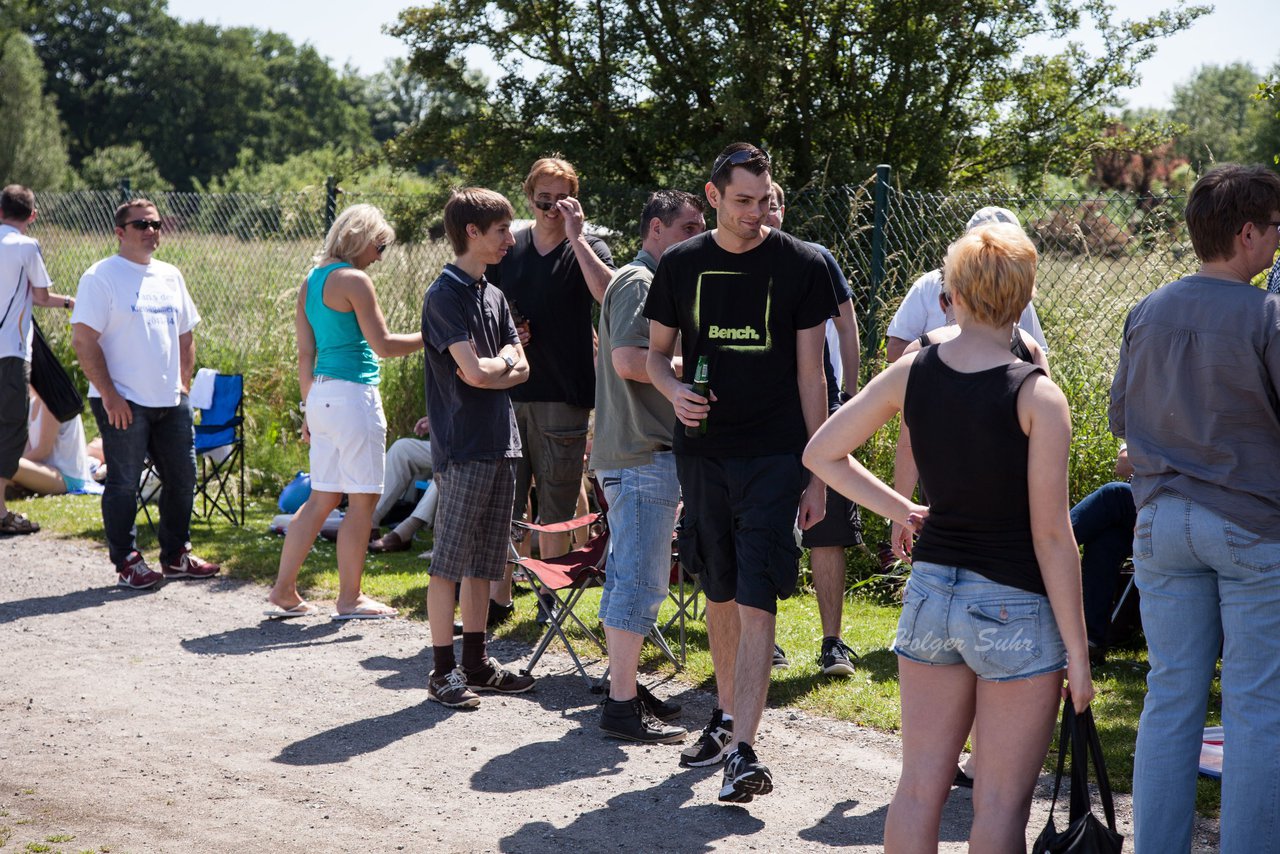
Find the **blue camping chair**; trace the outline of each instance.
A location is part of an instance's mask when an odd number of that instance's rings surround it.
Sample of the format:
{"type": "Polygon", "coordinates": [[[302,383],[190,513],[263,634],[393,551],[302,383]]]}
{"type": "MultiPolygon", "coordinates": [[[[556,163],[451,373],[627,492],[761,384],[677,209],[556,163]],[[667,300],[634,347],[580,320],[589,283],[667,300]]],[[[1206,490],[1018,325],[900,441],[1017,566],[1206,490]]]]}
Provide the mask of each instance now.
{"type": "MultiPolygon", "coordinates": [[[[197,410],[199,423],[194,426],[194,450],[199,462],[196,483],[196,491],[201,500],[193,510],[194,514],[207,519],[218,511],[234,525],[243,526],[245,519],[245,462],[243,428],[243,374],[226,375],[220,374],[215,377],[212,404],[208,409],[197,410]],[[233,479],[238,475],[239,490],[232,489],[233,479]]],[[[144,514],[148,525],[154,532],[155,526],[149,506],[163,486],[149,456],[145,463],[142,483],[139,493],[139,508],[144,514]]]]}
{"type": "Polygon", "coordinates": [[[199,423],[195,425],[194,449],[200,464],[196,486],[201,501],[200,516],[210,518],[217,510],[234,525],[243,526],[245,519],[245,456],[243,426],[243,374],[219,375],[215,377],[212,405],[200,412],[199,423]],[[233,491],[230,484],[238,472],[238,490],[233,491]]]}

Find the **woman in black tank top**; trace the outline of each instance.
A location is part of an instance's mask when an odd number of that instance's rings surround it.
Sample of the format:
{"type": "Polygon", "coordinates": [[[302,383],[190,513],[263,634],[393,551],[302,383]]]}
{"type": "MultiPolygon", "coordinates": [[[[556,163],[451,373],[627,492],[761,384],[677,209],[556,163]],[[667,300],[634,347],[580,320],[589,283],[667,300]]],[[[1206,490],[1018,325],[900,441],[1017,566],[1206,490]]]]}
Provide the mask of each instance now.
{"type": "Polygon", "coordinates": [[[1049,744],[1063,690],[1082,711],[1093,697],[1081,598],[1079,557],[1069,524],[1067,479],[1070,421],[1065,397],[1038,367],[1014,358],[1009,349],[1009,330],[1033,294],[1036,250],[1018,226],[1001,224],[979,227],[953,243],[947,254],[946,275],[962,334],[896,361],[817,431],[805,451],[804,462],[817,476],[850,499],[920,535],[895,649],[899,657],[904,769],[886,819],[885,851],[920,850],[936,847],[942,809],[954,775],[955,759],[972,724],[991,748],[978,752],[971,850],[1023,851],[1031,795],[1049,744]],[[869,473],[850,454],[900,411],[917,437],[916,456],[931,506],[917,505],[869,473]],[[982,648],[986,634],[968,631],[971,625],[1014,623],[1025,616],[1038,635],[1034,652],[1004,674],[987,666],[988,659],[1010,661],[982,648]],[[916,652],[919,639],[932,642],[932,656],[916,652]],[[1061,680],[1065,647],[1067,685],[1061,680]]]}

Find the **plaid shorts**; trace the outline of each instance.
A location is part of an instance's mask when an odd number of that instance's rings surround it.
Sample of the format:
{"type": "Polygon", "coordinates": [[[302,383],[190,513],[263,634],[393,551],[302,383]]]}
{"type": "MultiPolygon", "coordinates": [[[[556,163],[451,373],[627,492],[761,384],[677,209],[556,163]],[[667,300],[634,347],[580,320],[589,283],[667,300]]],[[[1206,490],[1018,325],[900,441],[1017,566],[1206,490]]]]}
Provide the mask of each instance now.
{"type": "Polygon", "coordinates": [[[433,556],[428,572],[430,576],[456,582],[465,577],[494,581],[502,579],[510,553],[511,510],[515,489],[514,459],[452,462],[434,477],[440,492],[434,531],[433,556]]]}

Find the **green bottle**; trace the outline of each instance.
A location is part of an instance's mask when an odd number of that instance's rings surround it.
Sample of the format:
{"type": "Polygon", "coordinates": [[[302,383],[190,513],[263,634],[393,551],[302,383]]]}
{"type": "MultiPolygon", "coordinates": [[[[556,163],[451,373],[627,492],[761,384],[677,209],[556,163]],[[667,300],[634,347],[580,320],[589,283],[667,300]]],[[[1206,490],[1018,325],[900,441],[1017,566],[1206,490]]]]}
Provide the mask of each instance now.
{"type": "MultiPolygon", "coordinates": [[[[699,356],[696,365],[692,388],[693,392],[709,400],[709,370],[707,356],[699,356]]],[[[685,436],[695,438],[705,436],[707,432],[707,419],[703,418],[697,426],[685,426],[685,436]]]]}

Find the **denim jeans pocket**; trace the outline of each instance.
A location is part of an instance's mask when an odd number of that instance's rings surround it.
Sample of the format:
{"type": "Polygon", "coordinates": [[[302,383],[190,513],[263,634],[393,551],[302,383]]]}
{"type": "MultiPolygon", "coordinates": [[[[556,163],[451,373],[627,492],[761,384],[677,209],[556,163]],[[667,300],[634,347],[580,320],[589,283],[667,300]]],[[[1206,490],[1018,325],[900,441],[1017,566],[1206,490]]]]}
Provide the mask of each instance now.
{"type": "MultiPolygon", "coordinates": [[[[903,602],[903,606],[897,626],[894,647],[895,651],[912,652],[915,645],[916,625],[922,608],[928,597],[928,593],[923,585],[908,583],[903,602]]],[[[912,657],[922,657],[917,655],[912,657]]]]}
{"type": "Polygon", "coordinates": [[[1260,573],[1270,572],[1280,566],[1280,543],[1250,532],[1224,519],[1224,537],[1228,547],[1232,563],[1241,568],[1260,573]]]}
{"type": "Polygon", "coordinates": [[[1133,547],[1133,558],[1139,560],[1151,559],[1153,553],[1153,546],[1152,531],[1156,509],[1156,502],[1149,502],[1139,509],[1136,520],[1133,547]]]}
{"type": "Polygon", "coordinates": [[[1023,601],[994,600],[968,604],[967,610],[974,637],[974,650],[988,664],[1009,674],[1016,674],[1041,655],[1040,642],[1041,607],[1037,601],[1023,601]]]}

